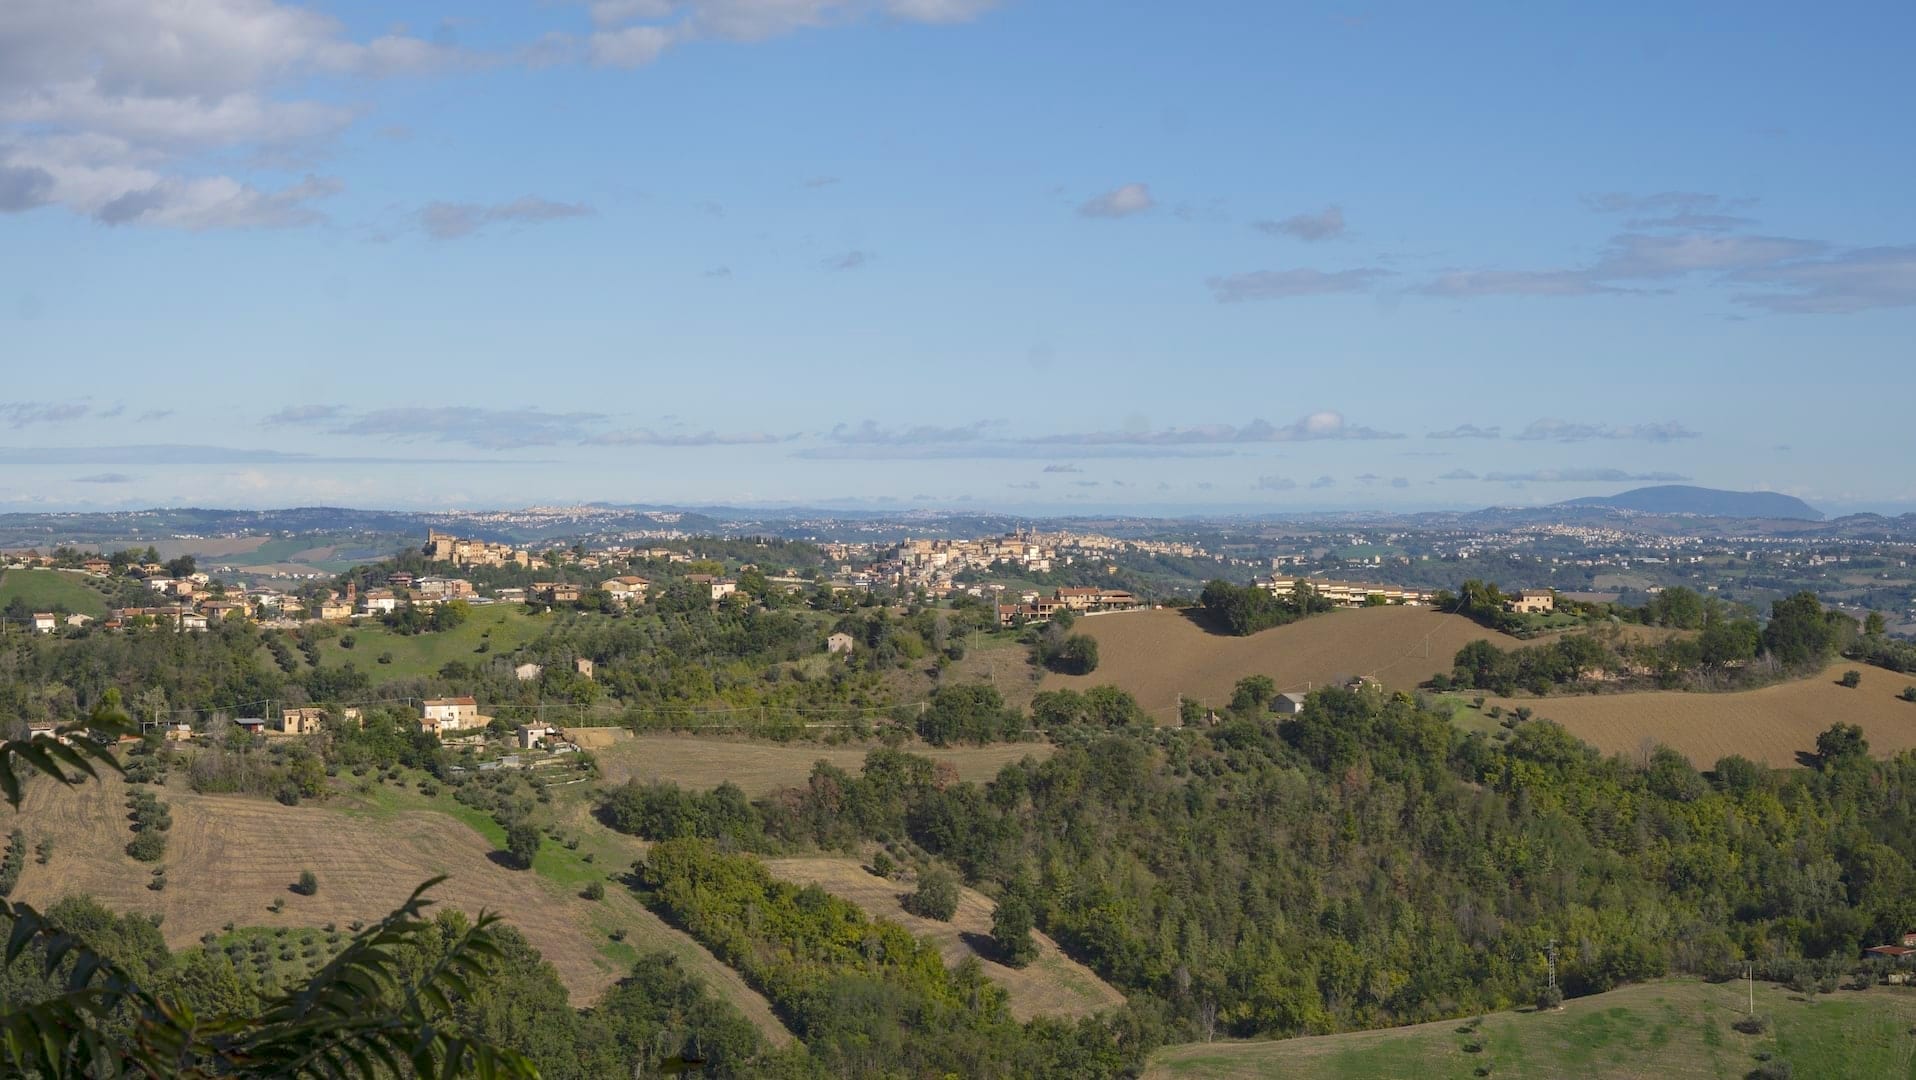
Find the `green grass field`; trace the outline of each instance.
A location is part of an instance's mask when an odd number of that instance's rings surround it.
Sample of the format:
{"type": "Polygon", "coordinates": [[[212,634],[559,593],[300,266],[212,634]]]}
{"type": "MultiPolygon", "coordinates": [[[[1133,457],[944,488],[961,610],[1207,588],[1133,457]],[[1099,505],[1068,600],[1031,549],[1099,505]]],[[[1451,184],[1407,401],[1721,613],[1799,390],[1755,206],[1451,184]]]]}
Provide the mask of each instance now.
{"type": "Polygon", "coordinates": [[[96,617],[104,616],[107,606],[104,597],[87,583],[87,579],[78,574],[44,569],[10,570],[0,575],[0,608],[19,598],[35,611],[47,611],[62,607],[67,611],[83,613],[96,617]]]}
{"type": "Polygon", "coordinates": [[[1656,1077],[1660,1080],[1737,1080],[1767,1060],[1788,1061],[1794,1077],[1916,1078],[1916,988],[1887,987],[1806,997],[1780,987],[1757,983],[1756,1012],[1772,1020],[1766,1034],[1742,1034],[1731,1026],[1746,1010],[1748,984],[1671,980],[1568,1001],[1562,1011],[1499,1013],[1475,1022],[1457,1020],[1382,1031],[1259,1042],[1224,1042],[1170,1047],[1153,1056],[1148,1078],[1198,1077],[1255,1080],[1280,1077],[1301,1080],[1369,1080],[1373,1078],[1561,1080],[1591,1077],[1656,1077]]]}
{"type": "Polygon", "coordinates": [[[492,656],[505,656],[542,633],[558,615],[528,615],[520,605],[497,604],[473,608],[470,620],[454,630],[405,636],[368,621],[341,631],[354,639],[354,647],[346,650],[337,636],[321,644],[321,663],[332,668],[350,662],[377,681],[435,675],[450,659],[478,663],[492,656]],[[393,662],[381,665],[377,657],[390,651],[393,662]],[[478,651],[482,642],[489,646],[485,653],[478,651]]]}

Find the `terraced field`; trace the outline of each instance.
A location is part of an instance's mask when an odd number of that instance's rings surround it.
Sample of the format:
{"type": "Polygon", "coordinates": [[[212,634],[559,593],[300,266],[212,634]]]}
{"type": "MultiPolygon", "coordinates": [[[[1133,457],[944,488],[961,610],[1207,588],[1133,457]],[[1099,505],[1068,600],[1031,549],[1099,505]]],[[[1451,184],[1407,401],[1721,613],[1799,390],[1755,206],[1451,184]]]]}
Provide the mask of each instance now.
{"type": "MultiPolygon", "coordinates": [[[[625,973],[640,950],[667,949],[780,1043],[791,1039],[764,999],[690,938],[673,929],[615,884],[598,903],[579,897],[578,866],[535,865],[535,873],[509,869],[494,858],[495,843],[453,814],[426,809],[345,809],[317,806],[289,807],[257,798],[197,795],[172,786],[156,789],[173,811],[166,858],[168,885],[161,893],[147,889],[151,867],[124,854],[129,837],[122,782],[113,779],[69,790],[39,781],[18,814],[0,809],[0,832],[23,827],[32,841],[51,835],[56,846],[49,866],[29,860],[13,897],[43,905],[70,893],[88,893],[115,910],[158,913],[169,945],[183,947],[228,924],[319,926],[380,918],[430,876],[450,875],[432,894],[444,905],[472,912],[499,911],[552,963],[577,1004],[588,1004],[625,973]],[[321,884],[316,896],[300,896],[290,888],[302,870],[313,870],[321,884]],[[275,899],[286,905],[277,915],[268,909],[275,899]],[[624,942],[609,939],[613,930],[624,930],[624,942]]],[[[626,864],[608,848],[603,868],[614,873],[626,864]]],[[[541,860],[573,857],[550,843],[541,860]]]]}

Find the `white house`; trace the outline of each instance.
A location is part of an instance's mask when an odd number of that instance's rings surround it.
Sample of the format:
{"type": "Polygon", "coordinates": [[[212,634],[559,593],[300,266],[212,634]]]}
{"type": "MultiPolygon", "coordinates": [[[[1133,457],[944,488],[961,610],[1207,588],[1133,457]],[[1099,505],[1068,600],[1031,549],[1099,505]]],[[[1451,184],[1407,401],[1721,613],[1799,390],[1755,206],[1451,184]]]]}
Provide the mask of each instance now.
{"type": "Polygon", "coordinates": [[[1280,715],[1293,716],[1303,713],[1306,703],[1306,695],[1297,693],[1279,693],[1273,701],[1273,708],[1280,715]]]}
{"type": "Polygon", "coordinates": [[[55,631],[58,625],[57,616],[53,613],[36,612],[31,615],[32,630],[36,633],[51,633],[55,631]]]}
{"type": "Polygon", "coordinates": [[[844,632],[835,632],[827,638],[828,652],[834,654],[844,653],[849,654],[854,651],[856,642],[852,635],[844,632]]]}
{"type": "Polygon", "coordinates": [[[540,664],[527,662],[516,666],[513,671],[517,680],[523,682],[537,681],[541,676],[544,668],[540,664]]]}
{"type": "Polygon", "coordinates": [[[478,725],[478,716],[475,698],[467,696],[424,700],[421,706],[421,718],[420,723],[422,730],[433,733],[445,730],[457,730],[478,725]]]}

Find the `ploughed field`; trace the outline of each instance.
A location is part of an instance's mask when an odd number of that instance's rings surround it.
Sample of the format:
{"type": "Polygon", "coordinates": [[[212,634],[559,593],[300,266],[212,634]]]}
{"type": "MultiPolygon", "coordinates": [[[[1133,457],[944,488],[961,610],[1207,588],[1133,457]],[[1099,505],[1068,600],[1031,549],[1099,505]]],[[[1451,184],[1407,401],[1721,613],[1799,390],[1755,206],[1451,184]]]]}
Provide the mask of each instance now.
{"type": "Polygon", "coordinates": [[[1492,700],[1507,710],[1521,704],[1607,753],[1636,754],[1659,742],[1685,754],[1697,767],[1707,769],[1720,758],[1735,754],[1778,767],[1803,765],[1800,755],[1814,752],[1816,735],[1837,721],[1861,725],[1873,753],[1884,756],[1916,747],[1916,705],[1897,696],[1916,681],[1916,676],[1840,660],[1818,675],[1748,691],[1715,693],[1665,691],[1492,700]],[[1861,684],[1852,690],[1837,683],[1848,669],[1861,672],[1861,684]]]}
{"type": "Polygon", "coordinates": [[[1040,689],[1082,689],[1107,684],[1126,690],[1160,723],[1176,722],[1179,696],[1215,706],[1227,704],[1237,681],[1253,674],[1273,677],[1281,691],[1302,691],[1362,675],[1372,676],[1392,690],[1412,690],[1438,672],[1450,672],[1456,653],[1469,642],[1487,639],[1507,648],[1527,643],[1489,630],[1466,618],[1417,607],[1380,607],[1329,612],[1245,637],[1213,634],[1184,613],[1166,609],[1116,613],[1080,619],[1073,630],[1094,636],[1099,647],[1100,666],[1088,676],[1046,674],[1040,689]]]}

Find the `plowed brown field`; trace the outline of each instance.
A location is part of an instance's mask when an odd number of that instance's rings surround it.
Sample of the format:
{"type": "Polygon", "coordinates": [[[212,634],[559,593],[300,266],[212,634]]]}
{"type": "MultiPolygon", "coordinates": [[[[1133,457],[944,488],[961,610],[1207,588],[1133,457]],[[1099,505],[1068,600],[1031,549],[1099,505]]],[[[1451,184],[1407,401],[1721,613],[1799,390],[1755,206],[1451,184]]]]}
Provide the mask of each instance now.
{"type": "Polygon", "coordinates": [[[1014,969],[995,962],[973,945],[989,942],[993,901],[969,889],[961,889],[959,909],[950,923],[917,917],[905,911],[899,900],[912,886],[870,874],[854,861],[840,857],[767,859],[764,863],[775,877],[797,884],[817,884],[828,892],[853,903],[869,915],[899,924],[937,947],[948,965],[977,955],[986,974],[1008,992],[1010,1013],[1020,1021],[1041,1015],[1082,1016],[1123,1004],[1123,996],[1089,969],[1065,956],[1052,940],[1040,932],[1033,932],[1040,954],[1027,968],[1014,969]]]}
{"type": "Polygon", "coordinates": [[[1045,675],[1042,690],[1112,685],[1128,690],[1159,723],[1175,722],[1179,695],[1213,705],[1225,705],[1239,679],[1259,673],[1273,678],[1281,691],[1300,691],[1361,675],[1371,675],[1392,689],[1411,690],[1439,671],[1448,672],[1458,650],[1473,640],[1487,639],[1507,648],[1526,643],[1488,630],[1465,618],[1414,607],[1381,607],[1330,612],[1243,638],[1213,634],[1176,610],[1152,610],[1101,615],[1080,620],[1076,626],[1099,641],[1100,666],[1087,676],[1045,675]]]}
{"type": "Polygon", "coordinates": [[[1749,691],[1730,693],[1647,692],[1607,695],[1533,698],[1499,701],[1506,709],[1523,704],[1539,717],[1561,723],[1570,733],[1608,753],[1638,754],[1660,742],[1686,755],[1697,767],[1706,769],[1723,756],[1738,754],[1780,768],[1802,764],[1798,755],[1813,752],[1816,735],[1836,721],[1860,724],[1874,754],[1887,755],[1916,747],[1916,705],[1896,697],[1916,676],[1840,661],[1817,676],[1749,691]],[[1836,683],[1845,671],[1861,671],[1862,683],[1853,690],[1836,683]]]}

